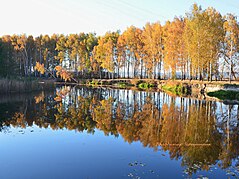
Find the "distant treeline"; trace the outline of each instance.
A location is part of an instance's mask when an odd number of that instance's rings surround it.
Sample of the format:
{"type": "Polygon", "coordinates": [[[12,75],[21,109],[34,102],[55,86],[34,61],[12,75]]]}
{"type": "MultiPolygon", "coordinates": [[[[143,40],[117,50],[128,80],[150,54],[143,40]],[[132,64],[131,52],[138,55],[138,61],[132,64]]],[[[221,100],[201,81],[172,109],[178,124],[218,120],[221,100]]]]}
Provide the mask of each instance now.
{"type": "Polygon", "coordinates": [[[74,73],[75,77],[82,78],[142,78],[163,79],[168,78],[173,79],[177,78],[186,79],[211,80],[220,80],[225,78],[225,74],[229,80],[237,80],[237,73],[239,69],[239,25],[236,15],[230,14],[223,16],[213,8],[208,8],[204,10],[195,3],[189,12],[183,17],[177,17],[172,21],[167,21],[163,26],[159,22],[153,23],[147,23],[142,29],[132,26],[123,32],[107,32],[105,35],[97,37],[95,33],[86,33],[63,35],[64,34],[45,35],[41,35],[37,37],[22,35],[5,35],[0,38],[0,75],[4,77],[15,76],[51,76],[48,74],[55,74],[55,67],[60,66],[64,69],[74,73]],[[41,74],[34,68],[37,65],[45,70],[40,70],[41,74]]]}

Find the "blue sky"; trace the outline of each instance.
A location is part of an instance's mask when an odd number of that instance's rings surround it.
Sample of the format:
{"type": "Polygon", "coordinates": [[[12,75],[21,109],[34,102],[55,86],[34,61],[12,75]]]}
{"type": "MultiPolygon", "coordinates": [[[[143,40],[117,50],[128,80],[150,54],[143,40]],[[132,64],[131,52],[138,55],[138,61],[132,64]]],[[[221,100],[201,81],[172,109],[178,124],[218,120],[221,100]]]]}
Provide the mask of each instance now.
{"type": "Polygon", "coordinates": [[[192,5],[195,2],[203,7],[204,9],[210,6],[214,7],[224,15],[229,12],[239,16],[239,4],[238,0],[229,0],[225,1],[219,0],[20,0],[0,0],[1,2],[0,21],[1,19],[0,35],[10,34],[19,34],[24,33],[36,36],[40,34],[45,34],[62,33],[66,34],[84,32],[95,32],[99,35],[103,34],[107,31],[114,31],[118,29],[122,31],[131,25],[142,27],[148,22],[154,22],[159,21],[163,23],[168,20],[172,20],[176,16],[184,16],[186,12],[189,12],[192,5]]]}

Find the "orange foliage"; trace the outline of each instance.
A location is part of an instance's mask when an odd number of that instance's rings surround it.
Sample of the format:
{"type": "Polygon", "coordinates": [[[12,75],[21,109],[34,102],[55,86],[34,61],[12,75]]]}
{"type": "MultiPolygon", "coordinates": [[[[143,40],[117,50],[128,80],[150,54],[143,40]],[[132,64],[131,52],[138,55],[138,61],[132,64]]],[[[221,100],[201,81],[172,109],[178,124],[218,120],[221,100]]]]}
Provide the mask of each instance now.
{"type": "Polygon", "coordinates": [[[70,81],[72,78],[72,74],[68,72],[60,66],[56,66],[55,69],[57,71],[56,74],[58,76],[62,78],[60,79],[63,79],[65,81],[70,81]]]}
{"type": "Polygon", "coordinates": [[[56,96],[57,95],[54,99],[56,102],[61,102],[63,98],[67,97],[66,96],[70,91],[71,90],[67,87],[64,87],[66,88],[62,88],[59,92],[56,92],[56,96]]]}
{"type": "Polygon", "coordinates": [[[34,68],[36,70],[42,74],[46,73],[45,72],[44,64],[40,64],[39,62],[36,62],[36,64],[34,68]]]}
{"type": "Polygon", "coordinates": [[[44,98],[45,96],[43,91],[40,95],[34,97],[36,104],[37,104],[44,101],[44,98]]]}

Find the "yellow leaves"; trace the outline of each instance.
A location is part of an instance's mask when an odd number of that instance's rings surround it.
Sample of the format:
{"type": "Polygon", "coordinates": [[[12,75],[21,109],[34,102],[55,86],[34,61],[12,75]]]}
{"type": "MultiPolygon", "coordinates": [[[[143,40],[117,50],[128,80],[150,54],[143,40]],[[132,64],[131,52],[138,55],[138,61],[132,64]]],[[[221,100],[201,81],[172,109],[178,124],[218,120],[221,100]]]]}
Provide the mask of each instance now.
{"type": "Polygon", "coordinates": [[[111,98],[107,99],[100,101],[99,105],[97,105],[97,106],[94,110],[95,118],[94,120],[99,123],[102,122],[106,121],[107,119],[111,119],[112,113],[112,104],[113,100],[114,99],[111,98]]]}
{"type": "Polygon", "coordinates": [[[15,118],[17,122],[17,123],[21,123],[23,120],[25,118],[23,113],[18,112],[16,113],[15,114],[13,118],[15,118]]]}
{"type": "Polygon", "coordinates": [[[59,73],[62,69],[62,67],[60,66],[56,66],[55,69],[57,71],[57,75],[59,75],[59,73]]]}
{"type": "Polygon", "coordinates": [[[112,32],[114,33],[106,33],[104,37],[99,38],[97,47],[96,45],[94,49],[94,56],[96,60],[100,65],[103,68],[109,71],[109,72],[113,72],[115,67],[114,63],[115,49],[119,35],[120,34],[116,33],[112,32]]]}
{"type": "Polygon", "coordinates": [[[22,128],[26,128],[26,122],[25,115],[21,112],[16,112],[12,118],[13,122],[10,124],[15,127],[16,126],[20,126],[22,128]]]}
{"type": "Polygon", "coordinates": [[[225,23],[224,21],[223,27],[226,33],[225,38],[225,42],[229,44],[232,42],[232,43],[236,45],[237,44],[239,43],[238,41],[239,33],[239,25],[237,21],[236,16],[232,15],[233,14],[229,14],[224,18],[226,18],[225,23]]]}
{"type": "Polygon", "coordinates": [[[15,50],[18,51],[22,51],[26,46],[27,39],[26,35],[13,35],[11,38],[12,44],[15,50]]]}
{"type": "Polygon", "coordinates": [[[66,81],[70,81],[71,79],[71,74],[66,71],[67,70],[62,70],[61,74],[60,75],[62,79],[66,81]]]}
{"type": "Polygon", "coordinates": [[[44,64],[41,64],[38,62],[37,61],[35,66],[34,69],[42,74],[46,73],[45,72],[44,64]]]}
{"type": "Polygon", "coordinates": [[[34,97],[35,101],[36,105],[37,104],[44,101],[44,98],[45,96],[43,91],[40,95],[34,97]]]}
{"type": "MultiPolygon", "coordinates": [[[[53,99],[57,102],[61,102],[62,101],[62,97],[61,96],[57,96],[53,99]]],[[[59,93],[56,94],[59,95],[59,93]]]]}
{"type": "Polygon", "coordinates": [[[65,87],[61,89],[61,90],[56,92],[56,97],[53,99],[57,102],[61,102],[63,98],[64,99],[70,91],[70,88],[69,87],[65,87]]]}
{"type": "Polygon", "coordinates": [[[154,24],[147,23],[144,28],[143,35],[142,33],[143,38],[142,39],[145,45],[144,44],[144,49],[147,55],[151,57],[151,59],[156,58],[158,59],[155,60],[159,61],[159,58],[156,57],[161,53],[162,49],[162,37],[163,33],[161,24],[159,22],[157,23],[152,23],[154,24]]]}
{"type": "Polygon", "coordinates": [[[56,74],[58,76],[65,81],[70,81],[72,78],[72,74],[68,72],[60,66],[56,66],[55,69],[57,71],[56,74]]]}
{"type": "Polygon", "coordinates": [[[45,62],[47,59],[47,57],[49,53],[49,49],[47,48],[45,50],[44,48],[43,54],[43,58],[45,62]]]}
{"type": "Polygon", "coordinates": [[[178,67],[185,64],[184,57],[185,51],[183,39],[184,27],[185,24],[183,20],[184,19],[176,18],[171,22],[169,20],[164,27],[164,68],[167,70],[171,69],[172,71],[172,76],[175,77],[177,68],[178,67]]]}

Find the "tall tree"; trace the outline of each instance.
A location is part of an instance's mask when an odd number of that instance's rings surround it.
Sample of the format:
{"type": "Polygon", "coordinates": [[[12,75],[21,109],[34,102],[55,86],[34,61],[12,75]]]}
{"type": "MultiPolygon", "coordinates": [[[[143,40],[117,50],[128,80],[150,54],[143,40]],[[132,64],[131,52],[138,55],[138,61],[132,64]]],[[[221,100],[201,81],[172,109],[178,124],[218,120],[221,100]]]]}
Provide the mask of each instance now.
{"type": "Polygon", "coordinates": [[[24,34],[22,35],[13,35],[11,38],[12,44],[14,48],[18,54],[18,55],[20,62],[20,72],[22,68],[23,65],[24,75],[27,76],[31,73],[32,68],[31,70],[31,52],[34,47],[34,41],[33,36],[28,36],[28,37],[24,34]]]}
{"type": "Polygon", "coordinates": [[[108,72],[108,76],[110,79],[110,74],[112,74],[112,78],[114,78],[115,66],[116,63],[115,62],[117,58],[116,48],[117,44],[117,41],[119,36],[119,32],[107,32],[104,36],[99,38],[98,44],[94,49],[94,57],[101,67],[108,72]]]}
{"type": "Polygon", "coordinates": [[[223,28],[223,19],[220,13],[213,8],[208,8],[204,11],[203,15],[206,20],[207,24],[205,31],[205,37],[207,46],[206,57],[205,55],[206,60],[204,66],[206,66],[206,71],[208,78],[208,80],[212,81],[213,74],[214,75],[216,79],[219,76],[218,71],[219,57],[223,42],[224,33],[223,28]]]}
{"type": "Polygon", "coordinates": [[[233,74],[234,79],[236,79],[235,68],[238,67],[238,63],[239,45],[239,24],[235,15],[229,14],[227,14],[226,18],[225,16],[225,21],[223,26],[225,31],[224,46],[223,51],[223,55],[224,59],[227,64],[229,73],[229,80],[231,83],[232,76],[233,74]]]}
{"type": "Polygon", "coordinates": [[[17,68],[17,62],[14,55],[14,49],[12,45],[11,38],[11,36],[7,35],[3,36],[0,39],[0,72],[0,76],[6,77],[16,74],[14,75],[19,74],[16,68],[17,68]],[[10,69],[12,70],[9,70],[10,69]]]}
{"type": "Polygon", "coordinates": [[[143,36],[144,48],[147,58],[146,62],[145,60],[145,65],[148,71],[149,76],[153,77],[153,80],[156,76],[156,68],[158,65],[158,77],[160,80],[161,76],[161,69],[163,53],[163,33],[161,24],[159,22],[151,24],[149,23],[148,22],[145,26],[143,32],[143,36]]]}
{"type": "Polygon", "coordinates": [[[195,75],[194,76],[202,81],[207,74],[208,79],[212,79],[213,72],[214,70],[214,74],[217,73],[215,67],[217,67],[219,56],[219,52],[221,48],[223,35],[223,26],[222,28],[223,20],[221,14],[214,9],[213,8],[209,8],[203,11],[202,8],[196,4],[194,4],[191,13],[188,13],[187,16],[185,32],[185,42],[188,54],[190,59],[191,59],[190,64],[191,68],[190,69],[190,73],[195,75]]]}
{"type": "Polygon", "coordinates": [[[182,78],[185,74],[186,61],[185,52],[185,47],[183,39],[184,28],[185,24],[183,19],[181,18],[175,18],[174,21],[166,23],[164,29],[164,68],[170,68],[172,73],[172,78],[175,79],[176,77],[176,72],[178,68],[181,68],[182,78]]]}
{"type": "Polygon", "coordinates": [[[205,30],[205,26],[206,22],[204,20],[202,15],[203,11],[201,7],[196,4],[194,4],[192,10],[192,12],[187,14],[186,29],[188,30],[184,31],[187,33],[185,34],[187,45],[187,49],[190,60],[191,58],[190,65],[190,76],[193,74],[196,79],[202,79],[203,63],[205,52],[207,48],[207,44],[205,42],[204,34],[205,30]]]}

